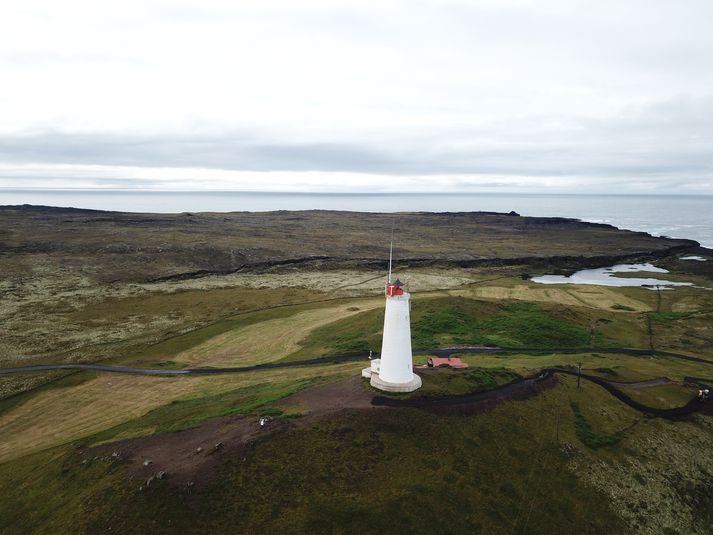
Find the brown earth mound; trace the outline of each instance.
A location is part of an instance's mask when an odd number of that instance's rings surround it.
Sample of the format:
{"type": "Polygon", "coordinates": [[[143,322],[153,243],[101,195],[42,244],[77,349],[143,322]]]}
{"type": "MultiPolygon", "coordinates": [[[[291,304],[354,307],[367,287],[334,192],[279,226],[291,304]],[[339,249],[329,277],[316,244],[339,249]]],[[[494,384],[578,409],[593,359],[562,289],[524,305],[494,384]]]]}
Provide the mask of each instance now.
{"type": "Polygon", "coordinates": [[[167,479],[172,486],[183,488],[199,487],[212,479],[218,471],[223,458],[228,456],[237,457],[243,448],[257,440],[262,440],[288,427],[309,425],[320,419],[348,409],[365,410],[376,409],[371,404],[372,394],[363,386],[361,378],[354,377],[310,389],[281,400],[277,406],[283,409],[298,410],[304,415],[295,419],[274,419],[261,426],[258,418],[253,416],[236,415],[214,418],[194,428],[176,432],[129,439],[85,449],[82,454],[86,460],[96,457],[121,459],[125,464],[130,476],[137,480],[139,486],[145,487],[148,482],[159,474],[167,479]]]}
{"type": "MultiPolygon", "coordinates": [[[[155,479],[166,479],[171,486],[188,490],[202,487],[218,474],[223,459],[228,457],[239,458],[245,448],[260,440],[264,440],[287,428],[306,427],[322,419],[335,416],[344,411],[363,411],[382,410],[387,407],[372,404],[374,397],[360,377],[352,377],[303,391],[278,401],[275,406],[288,413],[301,413],[299,418],[281,418],[270,420],[263,426],[257,416],[236,415],[214,418],[194,428],[182,431],[128,439],[81,450],[81,454],[85,459],[100,458],[118,460],[125,464],[129,477],[135,480],[141,489],[150,486],[155,479]]],[[[458,406],[433,408],[438,411],[477,414],[492,410],[501,402],[507,399],[523,400],[536,395],[543,389],[552,387],[557,382],[553,376],[533,384],[527,384],[522,388],[505,392],[502,387],[484,395],[482,399],[466,402],[458,406]]]]}

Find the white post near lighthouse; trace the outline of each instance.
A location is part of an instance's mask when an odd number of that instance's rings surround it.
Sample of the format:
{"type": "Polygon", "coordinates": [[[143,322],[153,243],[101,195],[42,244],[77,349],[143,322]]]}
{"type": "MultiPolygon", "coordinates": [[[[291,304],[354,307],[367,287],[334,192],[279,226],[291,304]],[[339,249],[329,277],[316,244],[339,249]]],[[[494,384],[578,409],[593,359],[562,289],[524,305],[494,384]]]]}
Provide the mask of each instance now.
{"type": "Polygon", "coordinates": [[[380,358],[372,360],[371,367],[363,370],[362,375],[370,378],[370,384],[374,387],[385,391],[400,392],[411,392],[422,386],[421,378],[413,372],[413,362],[410,329],[410,295],[398,278],[395,282],[391,281],[393,242],[392,238],[390,251],[389,270],[385,292],[386,300],[382,347],[380,358]]]}

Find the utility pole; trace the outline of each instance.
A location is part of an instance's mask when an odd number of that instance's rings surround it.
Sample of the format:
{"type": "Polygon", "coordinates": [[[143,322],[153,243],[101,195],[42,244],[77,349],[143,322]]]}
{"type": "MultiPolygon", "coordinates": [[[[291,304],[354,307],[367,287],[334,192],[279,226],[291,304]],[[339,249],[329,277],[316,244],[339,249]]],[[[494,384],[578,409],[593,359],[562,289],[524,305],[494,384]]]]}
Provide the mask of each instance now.
{"type": "MultiPolygon", "coordinates": [[[[654,323],[652,320],[651,312],[647,316],[648,320],[649,338],[651,353],[652,357],[655,357],[656,351],[655,347],[654,330],[654,323]]],[[[656,285],[657,300],[656,313],[659,313],[661,310],[661,289],[659,285],[656,285]]]]}

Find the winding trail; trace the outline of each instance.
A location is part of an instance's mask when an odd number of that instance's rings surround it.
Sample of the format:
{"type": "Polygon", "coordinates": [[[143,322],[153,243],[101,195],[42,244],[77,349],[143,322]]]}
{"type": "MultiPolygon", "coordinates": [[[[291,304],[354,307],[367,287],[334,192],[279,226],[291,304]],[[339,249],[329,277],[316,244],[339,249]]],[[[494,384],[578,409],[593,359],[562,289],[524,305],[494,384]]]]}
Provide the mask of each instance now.
{"type": "MultiPolygon", "coordinates": [[[[107,372],[147,375],[195,375],[237,373],[242,373],[264,369],[284,368],[356,361],[368,359],[367,353],[314,358],[296,361],[281,361],[240,367],[200,368],[172,369],[146,368],[97,364],[51,364],[6,368],[0,368],[0,375],[58,370],[91,370],[107,372]]],[[[432,355],[440,357],[448,357],[455,354],[501,353],[515,353],[548,354],[554,353],[569,354],[578,354],[597,353],[620,354],[638,357],[667,357],[694,362],[713,365],[713,361],[697,357],[665,351],[653,351],[646,349],[620,348],[504,348],[480,346],[460,346],[414,351],[418,355],[432,355]]]]}
{"type": "MultiPolygon", "coordinates": [[[[423,399],[415,398],[409,399],[391,398],[383,396],[373,397],[372,404],[376,406],[428,408],[450,406],[465,405],[488,400],[495,400],[508,398],[515,393],[529,390],[538,383],[559,374],[579,376],[583,379],[599,385],[615,397],[630,407],[642,413],[668,419],[676,419],[684,417],[701,410],[705,405],[695,396],[684,406],[665,409],[647,406],[633,399],[614,385],[609,382],[598,377],[559,368],[548,368],[542,370],[539,375],[517,380],[497,388],[470,394],[432,399],[423,399]]],[[[685,378],[693,380],[697,378],[685,378]]]]}
{"type": "MultiPolygon", "coordinates": [[[[470,404],[481,401],[505,399],[517,393],[530,391],[536,384],[557,374],[577,376],[600,386],[622,402],[634,409],[643,413],[668,419],[677,419],[701,410],[705,404],[694,397],[684,406],[665,409],[647,406],[633,399],[615,385],[627,385],[610,381],[599,377],[561,368],[545,368],[536,376],[517,380],[497,388],[471,394],[432,399],[405,399],[377,396],[372,399],[371,405],[397,407],[434,407],[470,404]]],[[[265,369],[286,368],[366,360],[367,354],[358,354],[316,358],[298,361],[274,362],[242,367],[171,369],[143,368],[97,364],[50,364],[0,369],[0,375],[57,370],[91,370],[115,373],[167,376],[184,375],[203,375],[250,372],[265,369]]],[[[638,357],[667,357],[713,365],[713,361],[671,352],[624,348],[587,348],[577,349],[567,348],[551,349],[529,348],[497,348],[478,346],[440,348],[420,351],[414,354],[430,354],[440,356],[468,353],[526,353],[545,354],[552,353],[581,354],[594,352],[623,354],[638,357]]],[[[685,376],[684,381],[703,387],[711,388],[712,380],[685,376]]],[[[654,380],[634,382],[628,385],[651,386],[665,384],[668,380],[659,378],[654,380]]]]}
{"type": "Polygon", "coordinates": [[[518,392],[524,392],[530,389],[538,383],[553,376],[552,370],[545,370],[536,376],[516,380],[496,388],[469,394],[428,399],[418,398],[405,399],[382,396],[375,396],[372,400],[372,405],[378,406],[399,407],[414,407],[423,408],[464,405],[482,401],[505,399],[518,392]]]}
{"type": "Polygon", "coordinates": [[[615,397],[627,405],[643,413],[669,419],[680,418],[689,415],[702,409],[706,405],[695,396],[684,406],[665,409],[652,407],[645,405],[633,399],[614,385],[599,377],[583,374],[578,374],[578,372],[556,368],[545,370],[545,372],[549,372],[576,376],[580,375],[582,379],[592,382],[602,387],[615,397]]]}
{"type": "Polygon", "coordinates": [[[67,369],[72,370],[91,370],[118,373],[145,375],[205,375],[235,373],[242,373],[266,369],[284,368],[366,360],[367,354],[360,355],[345,355],[329,357],[321,357],[297,361],[273,362],[249,366],[235,367],[207,368],[170,369],[150,368],[142,368],[96,364],[50,364],[0,369],[0,374],[27,373],[67,369]]]}

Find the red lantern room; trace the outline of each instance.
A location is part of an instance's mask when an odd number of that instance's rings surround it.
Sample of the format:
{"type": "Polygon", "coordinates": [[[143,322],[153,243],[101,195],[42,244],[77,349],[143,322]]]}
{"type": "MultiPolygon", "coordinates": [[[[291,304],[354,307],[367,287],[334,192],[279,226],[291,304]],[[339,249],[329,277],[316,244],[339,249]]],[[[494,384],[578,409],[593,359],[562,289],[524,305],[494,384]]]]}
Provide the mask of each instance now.
{"type": "Polygon", "coordinates": [[[404,295],[404,286],[398,278],[395,282],[387,284],[386,289],[386,295],[391,296],[404,295]]]}

